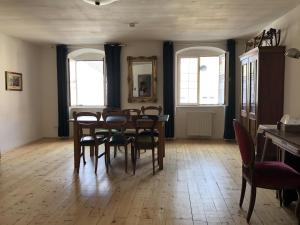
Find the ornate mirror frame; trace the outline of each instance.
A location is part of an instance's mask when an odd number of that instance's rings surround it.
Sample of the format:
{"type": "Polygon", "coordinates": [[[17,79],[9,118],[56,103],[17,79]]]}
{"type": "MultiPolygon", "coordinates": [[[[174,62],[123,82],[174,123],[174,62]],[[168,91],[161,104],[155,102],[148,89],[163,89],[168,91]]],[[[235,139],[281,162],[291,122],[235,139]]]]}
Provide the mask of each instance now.
{"type": "Polygon", "coordinates": [[[136,102],[156,102],[157,100],[157,58],[156,56],[146,57],[141,56],[139,57],[133,57],[129,56],[127,57],[128,65],[128,86],[129,90],[128,101],[129,103],[136,102]],[[133,63],[135,63],[135,62],[139,63],[146,62],[151,62],[152,64],[151,84],[151,95],[149,96],[139,96],[137,97],[133,96],[134,81],[133,80],[133,63]]]}

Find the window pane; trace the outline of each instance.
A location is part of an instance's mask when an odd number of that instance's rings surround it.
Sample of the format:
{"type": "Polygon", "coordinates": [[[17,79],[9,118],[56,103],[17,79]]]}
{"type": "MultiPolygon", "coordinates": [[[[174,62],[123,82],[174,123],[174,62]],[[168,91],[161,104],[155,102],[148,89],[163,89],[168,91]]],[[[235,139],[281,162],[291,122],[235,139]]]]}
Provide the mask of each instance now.
{"type": "Polygon", "coordinates": [[[200,57],[200,104],[218,104],[219,100],[219,66],[220,68],[219,61],[219,57],[200,57]]]}
{"type": "Polygon", "coordinates": [[[181,104],[197,104],[198,100],[197,99],[197,90],[198,62],[198,58],[181,58],[180,61],[180,98],[179,100],[181,104]]]}
{"type": "MultiPolygon", "coordinates": [[[[76,105],[91,106],[104,106],[104,86],[103,65],[103,61],[76,61],[76,78],[77,76],[76,82],[77,100],[76,105]]],[[[71,98],[73,94],[71,88],[71,98]]]]}
{"type": "Polygon", "coordinates": [[[218,100],[218,104],[224,104],[225,102],[225,98],[224,100],[225,94],[225,54],[224,54],[220,56],[219,57],[219,81],[218,100]]]}

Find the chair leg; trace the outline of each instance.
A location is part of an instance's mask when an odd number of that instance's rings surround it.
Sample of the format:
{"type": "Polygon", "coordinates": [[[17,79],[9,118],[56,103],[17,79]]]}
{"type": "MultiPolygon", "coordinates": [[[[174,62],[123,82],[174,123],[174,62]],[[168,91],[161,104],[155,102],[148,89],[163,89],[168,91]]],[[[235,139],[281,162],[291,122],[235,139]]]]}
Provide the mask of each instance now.
{"type": "Polygon", "coordinates": [[[278,190],[278,196],[280,203],[280,207],[282,207],[283,203],[283,198],[282,193],[283,195],[283,189],[279,189],[281,190],[278,190]]]}
{"type": "Polygon", "coordinates": [[[98,160],[98,147],[95,147],[95,174],[97,174],[98,160]]]}
{"type": "Polygon", "coordinates": [[[153,171],[153,176],[155,173],[155,159],[154,150],[156,149],[152,148],[152,157],[153,171]]]}
{"type": "Polygon", "coordinates": [[[127,164],[128,157],[127,152],[127,144],[125,147],[125,171],[127,174],[127,166],[128,162],[127,164]]]}
{"type": "Polygon", "coordinates": [[[133,169],[133,174],[135,175],[136,168],[136,164],[137,150],[134,146],[132,146],[133,162],[132,161],[133,169]]]}
{"type": "Polygon", "coordinates": [[[298,219],[298,225],[300,225],[300,189],[295,190],[297,191],[298,199],[295,212],[298,219]]]}
{"type": "Polygon", "coordinates": [[[117,146],[114,146],[114,158],[116,158],[117,154],[117,146]]]}
{"type": "Polygon", "coordinates": [[[109,152],[109,148],[108,144],[105,143],[105,156],[104,154],[105,159],[106,173],[110,172],[109,171],[109,164],[108,160],[109,152]]]}
{"type": "Polygon", "coordinates": [[[90,146],[90,155],[92,158],[95,154],[94,149],[95,151],[95,147],[94,146],[90,146]]]}
{"type": "Polygon", "coordinates": [[[246,186],[246,180],[243,176],[242,178],[242,183],[241,192],[239,206],[242,207],[243,202],[245,194],[246,186]]]}
{"type": "Polygon", "coordinates": [[[107,145],[107,161],[110,166],[110,145],[107,145]]]}
{"type": "Polygon", "coordinates": [[[251,186],[251,193],[249,207],[247,215],[247,222],[249,223],[254,207],[256,198],[256,185],[255,187],[252,183],[251,186]]]}
{"type": "Polygon", "coordinates": [[[131,155],[132,165],[134,162],[134,147],[131,143],[131,155]]]}
{"type": "Polygon", "coordinates": [[[86,147],[82,146],[82,154],[84,165],[86,165],[85,154],[85,148],[86,147]]]}

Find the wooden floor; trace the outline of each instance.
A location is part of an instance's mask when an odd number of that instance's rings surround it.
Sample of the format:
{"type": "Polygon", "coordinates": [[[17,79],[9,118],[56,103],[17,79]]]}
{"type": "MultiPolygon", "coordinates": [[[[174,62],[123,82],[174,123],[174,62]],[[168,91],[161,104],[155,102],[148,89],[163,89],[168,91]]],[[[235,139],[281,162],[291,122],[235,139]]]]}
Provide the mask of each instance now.
{"type": "MultiPolygon", "coordinates": [[[[241,163],[239,153],[236,145],[231,143],[207,141],[180,141],[168,142],[166,146],[166,154],[163,171],[158,171],[154,177],[152,173],[151,152],[142,153],[137,166],[137,174],[133,176],[130,169],[128,175],[124,171],[124,156],[122,152],[118,152],[117,158],[112,160],[110,175],[105,174],[103,158],[99,162],[98,175],[94,175],[93,168],[94,164],[87,151],[86,155],[87,161],[86,167],[81,163],[80,173],[77,177],[73,172],[73,145],[71,140],[43,140],[36,143],[2,154],[0,165],[0,225],[107,225],[176,225],[231,224],[240,225],[247,224],[245,219],[246,211],[248,206],[249,192],[247,191],[243,209],[238,208],[241,178],[241,163]]],[[[296,218],[291,209],[280,208],[273,191],[259,189],[254,212],[250,224],[263,225],[296,224],[296,218]]]]}

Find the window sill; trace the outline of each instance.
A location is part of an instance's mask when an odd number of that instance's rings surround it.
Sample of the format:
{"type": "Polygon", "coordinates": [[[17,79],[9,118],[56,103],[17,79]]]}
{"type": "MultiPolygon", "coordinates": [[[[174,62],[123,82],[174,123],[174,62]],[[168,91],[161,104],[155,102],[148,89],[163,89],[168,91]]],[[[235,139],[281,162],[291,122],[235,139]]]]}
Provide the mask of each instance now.
{"type": "Polygon", "coordinates": [[[69,109],[102,109],[106,108],[106,106],[69,106],[69,109]]]}
{"type": "Polygon", "coordinates": [[[227,105],[223,104],[221,105],[177,105],[176,108],[223,108],[227,105]]]}

